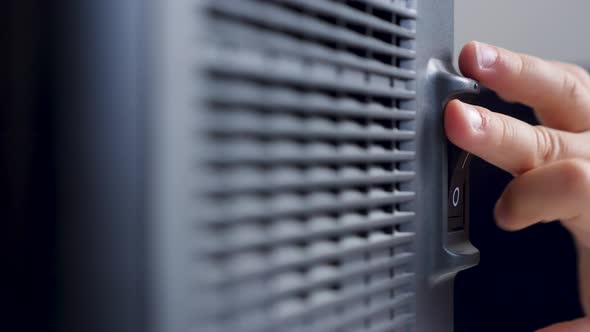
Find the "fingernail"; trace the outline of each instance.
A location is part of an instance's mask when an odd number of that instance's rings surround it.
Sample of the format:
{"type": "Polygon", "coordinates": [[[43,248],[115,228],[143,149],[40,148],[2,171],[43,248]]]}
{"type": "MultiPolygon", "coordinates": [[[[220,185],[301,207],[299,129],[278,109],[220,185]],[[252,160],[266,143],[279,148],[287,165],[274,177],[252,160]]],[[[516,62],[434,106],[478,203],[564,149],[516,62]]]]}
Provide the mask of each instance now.
{"type": "Polygon", "coordinates": [[[496,48],[486,44],[482,43],[477,43],[476,45],[477,50],[476,55],[477,53],[477,59],[480,69],[488,69],[492,67],[495,63],[497,59],[498,55],[496,48]]]}
{"type": "Polygon", "coordinates": [[[477,131],[481,129],[483,121],[481,113],[471,105],[463,103],[462,102],[463,110],[469,123],[473,130],[477,131]]]}

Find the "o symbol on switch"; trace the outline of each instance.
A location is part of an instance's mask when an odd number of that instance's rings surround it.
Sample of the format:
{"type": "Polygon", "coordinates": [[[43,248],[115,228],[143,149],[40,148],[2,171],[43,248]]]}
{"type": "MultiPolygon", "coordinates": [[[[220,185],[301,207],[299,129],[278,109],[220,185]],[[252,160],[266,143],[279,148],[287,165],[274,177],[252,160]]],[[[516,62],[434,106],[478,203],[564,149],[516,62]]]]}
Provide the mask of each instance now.
{"type": "Polygon", "coordinates": [[[454,191],[453,189],[452,199],[452,203],[454,207],[457,207],[459,202],[460,196],[460,189],[457,187],[455,187],[454,191]]]}

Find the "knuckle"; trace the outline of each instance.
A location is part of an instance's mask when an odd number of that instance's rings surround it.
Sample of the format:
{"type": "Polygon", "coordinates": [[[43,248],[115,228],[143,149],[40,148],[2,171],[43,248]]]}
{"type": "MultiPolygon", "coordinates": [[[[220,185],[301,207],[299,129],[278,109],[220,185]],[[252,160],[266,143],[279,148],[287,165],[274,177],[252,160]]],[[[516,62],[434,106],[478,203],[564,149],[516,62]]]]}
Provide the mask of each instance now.
{"type": "Polygon", "coordinates": [[[519,59],[516,63],[516,72],[518,76],[525,76],[529,74],[530,73],[534,73],[537,69],[537,62],[538,60],[528,55],[524,54],[521,54],[516,57],[519,59]]]}
{"type": "Polygon", "coordinates": [[[580,81],[572,74],[568,72],[564,72],[562,80],[562,95],[563,97],[573,101],[578,100],[582,94],[583,90],[580,81]]]}
{"type": "Polygon", "coordinates": [[[537,153],[536,155],[540,164],[545,164],[557,160],[562,153],[563,148],[564,144],[563,144],[561,136],[554,131],[546,127],[542,126],[536,126],[534,131],[536,140],[537,153]]]}
{"type": "Polygon", "coordinates": [[[497,125],[499,129],[499,140],[497,148],[501,148],[509,145],[514,140],[515,132],[513,127],[510,122],[503,117],[493,117],[497,121],[497,125]]]}
{"type": "Polygon", "coordinates": [[[570,72],[586,86],[590,86],[590,75],[588,71],[577,65],[571,64],[569,64],[569,66],[570,72]]]}
{"type": "Polygon", "coordinates": [[[520,56],[516,56],[514,61],[513,62],[513,68],[514,74],[518,77],[519,77],[523,76],[526,70],[526,66],[524,58],[520,56]]]}
{"type": "MultiPolygon", "coordinates": [[[[494,126],[498,136],[497,141],[493,147],[493,151],[501,151],[511,147],[518,138],[519,136],[517,127],[509,120],[511,118],[500,116],[496,116],[492,118],[495,123],[494,126]]],[[[534,168],[538,165],[538,160],[535,153],[528,153],[520,158],[519,166],[515,166],[515,168],[510,170],[513,175],[520,175],[534,168]]]]}
{"type": "MultiPolygon", "coordinates": [[[[518,138],[518,130],[510,120],[508,117],[499,116],[489,117],[494,122],[493,126],[497,132],[498,138],[493,147],[494,151],[501,151],[507,148],[510,148],[518,138]]],[[[537,166],[538,162],[533,152],[523,157],[520,167],[510,171],[515,175],[519,175],[537,166]]]]}

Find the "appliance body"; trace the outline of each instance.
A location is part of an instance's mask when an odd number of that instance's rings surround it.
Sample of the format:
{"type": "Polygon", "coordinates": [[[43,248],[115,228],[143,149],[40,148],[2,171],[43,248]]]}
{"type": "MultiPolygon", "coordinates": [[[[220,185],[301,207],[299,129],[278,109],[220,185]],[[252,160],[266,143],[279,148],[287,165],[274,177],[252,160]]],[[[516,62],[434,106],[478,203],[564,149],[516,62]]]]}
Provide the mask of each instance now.
{"type": "Polygon", "coordinates": [[[476,263],[477,257],[464,232],[447,233],[447,174],[446,145],[441,125],[443,104],[451,94],[473,90],[472,83],[448,72],[452,46],[452,1],[163,1],[110,1],[88,4],[65,2],[46,13],[46,48],[40,50],[48,62],[47,85],[34,88],[52,97],[35,111],[49,111],[50,120],[38,122],[44,137],[32,126],[29,132],[48,154],[45,186],[30,191],[51,193],[54,201],[30,200],[28,223],[35,226],[41,213],[49,215],[54,251],[48,259],[55,262],[55,291],[48,295],[58,305],[52,322],[57,330],[114,331],[253,330],[349,330],[452,331],[452,282],[454,273],[476,263]]]}
{"type": "Polygon", "coordinates": [[[189,11],[183,3],[161,3],[161,41],[165,47],[155,50],[154,122],[159,124],[155,146],[154,199],[150,202],[155,249],[162,259],[155,262],[158,326],[165,330],[181,330],[191,316],[202,329],[220,330],[383,330],[451,331],[453,327],[453,281],[455,273],[477,263],[477,251],[469,244],[465,227],[448,231],[448,165],[441,113],[449,97],[477,91],[475,82],[458,77],[449,70],[453,42],[452,1],[200,1],[189,11]],[[197,297],[186,292],[187,287],[196,289],[197,297]],[[391,132],[384,137],[377,135],[382,130],[391,132]],[[182,255],[195,250],[195,256],[182,255]]]}

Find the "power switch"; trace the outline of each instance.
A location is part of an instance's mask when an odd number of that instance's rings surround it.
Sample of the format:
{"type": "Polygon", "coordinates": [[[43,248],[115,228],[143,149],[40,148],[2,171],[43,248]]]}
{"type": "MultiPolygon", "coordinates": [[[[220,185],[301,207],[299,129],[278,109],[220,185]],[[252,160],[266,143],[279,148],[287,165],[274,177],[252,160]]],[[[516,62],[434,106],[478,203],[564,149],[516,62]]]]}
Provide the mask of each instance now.
{"type": "Polygon", "coordinates": [[[425,141],[421,143],[423,151],[433,153],[433,160],[440,158],[440,165],[425,165],[426,171],[431,173],[437,181],[431,184],[437,195],[432,195],[433,199],[441,198],[437,203],[436,211],[441,212],[441,219],[427,225],[430,232],[428,246],[436,251],[432,259],[437,277],[429,280],[453,280],[448,277],[455,271],[474,265],[478,259],[477,249],[470,244],[469,237],[469,164],[470,158],[469,154],[449,142],[444,135],[443,112],[447,103],[454,98],[464,99],[469,95],[479,93],[479,84],[472,80],[458,75],[449,63],[436,59],[430,59],[427,69],[428,86],[423,92],[429,97],[426,101],[426,109],[433,111],[427,115],[435,117],[440,127],[427,128],[441,134],[440,138],[442,142],[425,141]],[[443,146],[442,152],[437,151],[437,146],[443,146]]]}
{"type": "Polygon", "coordinates": [[[466,203],[468,192],[468,171],[471,158],[470,154],[457,148],[456,146],[450,144],[447,146],[448,150],[448,160],[449,164],[448,169],[449,186],[448,197],[448,231],[455,231],[465,229],[464,225],[464,221],[466,218],[466,203]]]}
{"type": "Polygon", "coordinates": [[[451,184],[449,195],[449,200],[448,217],[458,217],[464,215],[464,201],[463,196],[465,192],[465,188],[464,184],[451,184]]]}

